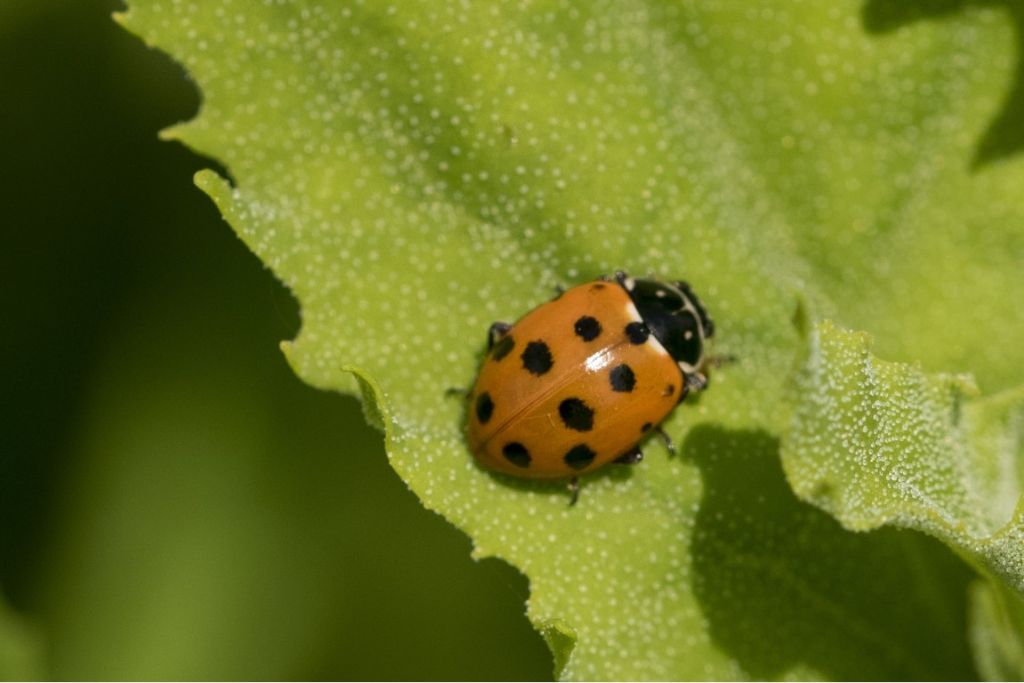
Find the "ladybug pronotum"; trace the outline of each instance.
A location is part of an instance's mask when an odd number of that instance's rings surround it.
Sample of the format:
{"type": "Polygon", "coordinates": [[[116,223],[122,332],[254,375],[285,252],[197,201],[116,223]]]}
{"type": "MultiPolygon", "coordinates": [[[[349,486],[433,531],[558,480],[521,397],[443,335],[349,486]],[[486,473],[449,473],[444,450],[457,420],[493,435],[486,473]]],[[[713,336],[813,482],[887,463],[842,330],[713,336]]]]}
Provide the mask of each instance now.
{"type": "Polygon", "coordinates": [[[514,476],[547,479],[572,478],[573,502],[576,498],[576,478],[611,462],[636,463],[642,458],[638,443],[651,430],[661,431],[658,425],[689,392],[705,388],[705,341],[713,336],[714,327],[703,306],[686,283],[633,278],[618,272],[613,279],[604,278],[574,287],[531,311],[514,324],[494,323],[490,330],[488,351],[469,397],[468,443],[477,460],[488,468],[514,476]]]}

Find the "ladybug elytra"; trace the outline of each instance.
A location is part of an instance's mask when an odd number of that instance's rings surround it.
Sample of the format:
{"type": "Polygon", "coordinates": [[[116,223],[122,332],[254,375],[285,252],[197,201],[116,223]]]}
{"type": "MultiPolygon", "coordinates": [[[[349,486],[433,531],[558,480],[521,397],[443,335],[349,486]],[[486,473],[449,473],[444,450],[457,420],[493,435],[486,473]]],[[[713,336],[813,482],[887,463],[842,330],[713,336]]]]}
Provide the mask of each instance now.
{"type": "Polygon", "coordinates": [[[714,326],[704,307],[686,283],[632,278],[620,272],[613,279],[603,278],[571,288],[533,310],[513,324],[493,323],[489,336],[489,349],[469,398],[468,437],[470,449],[482,466],[518,477],[551,479],[571,478],[575,503],[576,477],[614,461],[634,464],[642,458],[638,443],[649,432],[655,429],[689,392],[705,388],[705,341],[713,336],[714,326]]]}

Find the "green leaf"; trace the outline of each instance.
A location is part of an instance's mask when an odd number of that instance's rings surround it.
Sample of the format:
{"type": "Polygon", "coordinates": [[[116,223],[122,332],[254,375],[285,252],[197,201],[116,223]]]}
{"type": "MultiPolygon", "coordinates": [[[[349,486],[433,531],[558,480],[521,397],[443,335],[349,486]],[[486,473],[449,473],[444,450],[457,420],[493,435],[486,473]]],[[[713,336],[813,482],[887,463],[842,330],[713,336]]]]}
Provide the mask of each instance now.
{"type": "Polygon", "coordinates": [[[1024,671],[1024,643],[1021,636],[1024,632],[1024,602],[1009,593],[1008,589],[995,582],[979,580],[971,585],[970,637],[978,670],[986,680],[1011,680],[1021,678],[1024,671]]]}
{"type": "MultiPolygon", "coordinates": [[[[1020,611],[1024,588],[1024,387],[983,398],[969,398],[977,393],[970,379],[962,376],[930,375],[911,365],[881,361],[871,355],[869,338],[825,322],[816,326],[810,338],[808,356],[796,386],[797,406],[782,455],[791,484],[799,496],[830,512],[851,530],[870,530],[886,524],[923,531],[947,543],[998,586],[972,590],[976,623],[1005,624],[1009,618],[999,612],[1020,611]]],[[[1002,659],[1020,664],[1020,656],[1004,654],[1011,648],[993,637],[989,647],[1004,652],[1002,659]]],[[[991,663],[999,657],[982,653],[983,671],[992,672],[1006,669],[991,663]]],[[[975,641],[986,641],[975,626],[975,641]]]]}
{"type": "Polygon", "coordinates": [[[798,405],[782,455],[796,494],[831,512],[850,529],[866,530],[889,524],[918,529],[940,538],[1024,595],[1024,506],[1021,499],[1022,461],[1024,457],[1024,387],[984,399],[969,400],[966,395],[977,392],[966,377],[927,374],[910,365],[880,361],[872,356],[867,335],[847,332],[827,322],[817,325],[810,341],[810,355],[797,385],[798,405]]]}
{"type": "Polygon", "coordinates": [[[43,649],[40,634],[8,606],[5,601],[0,600],[0,680],[36,680],[44,678],[42,661],[43,649]]]}
{"type": "Polygon", "coordinates": [[[929,372],[970,371],[986,393],[1024,384],[1024,352],[1010,340],[1024,332],[1024,307],[1019,305],[1024,257],[1024,165],[1020,156],[1024,115],[1024,69],[1020,69],[1024,15],[1020,2],[994,2],[992,10],[959,0],[868,0],[861,2],[792,7],[782,3],[698,3],[688,43],[707,39],[700,66],[711,80],[705,89],[719,104],[719,117],[759,174],[757,198],[783,214],[801,264],[802,287],[814,303],[814,317],[830,316],[850,328],[871,332],[883,357],[922,364],[929,372]],[[1005,118],[1019,123],[995,155],[992,149],[992,126],[1005,118]],[[994,157],[1009,157],[1001,163],[978,163],[994,157]]]}
{"type": "Polygon", "coordinates": [[[530,616],[556,654],[556,673],[563,678],[925,678],[974,677],[964,636],[968,571],[942,544],[904,531],[853,534],[793,495],[779,466],[779,437],[786,429],[785,386],[804,343],[791,319],[830,312],[872,331],[892,333],[892,349],[933,366],[973,364],[990,387],[1020,376],[1019,362],[978,346],[998,325],[1022,321],[1020,306],[979,296],[985,287],[1011,287],[1021,242],[1003,227],[1020,219],[1020,163],[973,173],[969,164],[1011,78],[1012,31],[997,8],[971,8],[953,20],[922,23],[883,38],[864,31],[857,2],[794,7],[780,3],[337,3],[326,0],[257,5],[195,0],[136,0],[123,22],[184,62],[205,93],[202,115],[167,134],[227,164],[233,184],[207,171],[196,178],[240,236],[297,295],[303,308],[303,331],[285,350],[299,375],[316,386],[362,393],[369,421],[382,427],[391,464],[422,500],[472,536],[476,555],[504,557],[531,578],[530,616]],[[611,467],[584,480],[580,504],[568,509],[564,485],[507,479],[479,469],[465,449],[462,406],[443,391],[472,382],[490,322],[513,319],[550,296],[554,285],[569,285],[618,268],[687,278],[704,298],[719,326],[717,351],[739,359],[715,374],[711,390],[673,415],[666,426],[683,453],[672,461],[656,442],[639,468],[611,467]],[[968,322],[950,331],[954,344],[916,344],[955,311],[968,322]],[[979,249],[953,248],[980,223],[994,227],[979,249]],[[932,308],[936,290],[953,280],[954,291],[932,308]],[[950,263],[970,265],[954,280],[950,263]]]}

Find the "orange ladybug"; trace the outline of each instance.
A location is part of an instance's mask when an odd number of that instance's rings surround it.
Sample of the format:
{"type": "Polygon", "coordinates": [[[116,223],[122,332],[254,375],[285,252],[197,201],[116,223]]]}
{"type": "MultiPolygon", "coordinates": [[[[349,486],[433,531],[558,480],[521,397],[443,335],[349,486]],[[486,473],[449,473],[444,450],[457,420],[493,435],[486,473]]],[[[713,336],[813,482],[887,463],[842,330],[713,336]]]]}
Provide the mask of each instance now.
{"type": "Polygon", "coordinates": [[[643,458],[638,443],[652,429],[662,434],[671,453],[672,444],[658,426],[687,393],[705,388],[705,342],[714,335],[714,326],[704,307],[686,283],[632,278],[620,272],[612,279],[604,278],[569,289],[512,324],[497,322],[490,327],[489,349],[469,398],[468,441],[473,454],[483,466],[514,476],[545,479],[570,478],[575,504],[578,477],[613,461],[634,464],[643,458]]]}

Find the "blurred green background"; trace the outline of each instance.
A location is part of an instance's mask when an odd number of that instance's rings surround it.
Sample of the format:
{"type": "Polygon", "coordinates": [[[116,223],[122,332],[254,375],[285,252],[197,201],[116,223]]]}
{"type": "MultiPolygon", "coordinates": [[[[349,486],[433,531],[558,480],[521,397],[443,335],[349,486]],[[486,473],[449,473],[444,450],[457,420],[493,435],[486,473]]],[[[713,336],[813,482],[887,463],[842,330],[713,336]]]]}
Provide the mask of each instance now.
{"type": "Polygon", "coordinates": [[[423,508],[387,465],[380,434],[366,427],[356,400],[306,388],[288,370],[276,344],[298,330],[298,309],[289,295],[240,243],[191,180],[194,171],[212,164],[176,144],[159,142],[156,131],[197,112],[199,95],[178,66],[118,28],[109,16],[120,4],[103,0],[1,0],[0,9],[0,201],[3,211],[0,363],[3,418],[0,440],[0,590],[13,615],[0,605],[0,675],[75,678],[451,678],[510,679],[551,677],[550,655],[525,618],[526,580],[500,561],[471,561],[469,539],[423,508]]]}

